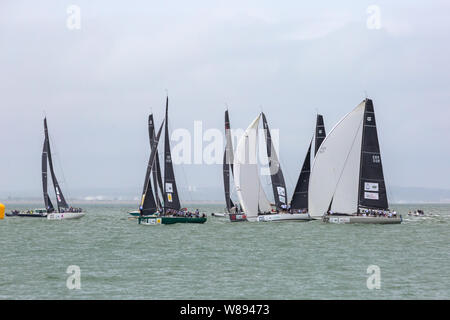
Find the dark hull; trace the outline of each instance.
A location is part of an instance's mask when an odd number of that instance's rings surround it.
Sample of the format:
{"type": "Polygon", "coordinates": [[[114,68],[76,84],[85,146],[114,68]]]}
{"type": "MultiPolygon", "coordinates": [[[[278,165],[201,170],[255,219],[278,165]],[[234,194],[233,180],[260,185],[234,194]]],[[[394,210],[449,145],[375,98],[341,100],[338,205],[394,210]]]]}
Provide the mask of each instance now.
{"type": "Polygon", "coordinates": [[[6,216],[11,217],[24,217],[41,218],[45,218],[46,216],[47,215],[39,214],[27,214],[21,213],[17,214],[11,213],[6,213],[6,216]]]}
{"type": "Polygon", "coordinates": [[[200,218],[192,217],[168,217],[144,216],[138,218],[138,223],[141,224],[151,225],[166,224],[187,223],[202,224],[206,222],[208,218],[204,218],[198,217],[200,218]]]}

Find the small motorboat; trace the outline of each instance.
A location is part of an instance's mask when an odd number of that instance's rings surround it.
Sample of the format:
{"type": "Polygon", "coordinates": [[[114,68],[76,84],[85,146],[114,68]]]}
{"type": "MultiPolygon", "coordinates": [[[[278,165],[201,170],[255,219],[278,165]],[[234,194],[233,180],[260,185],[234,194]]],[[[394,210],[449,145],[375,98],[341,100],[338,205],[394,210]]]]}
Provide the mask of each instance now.
{"type": "Polygon", "coordinates": [[[409,211],[411,212],[408,212],[408,216],[425,216],[425,214],[423,210],[417,209],[419,210],[417,210],[413,212],[409,211]]]}
{"type": "Polygon", "coordinates": [[[415,215],[418,216],[425,216],[425,214],[423,210],[419,209],[415,211],[415,215]]]}

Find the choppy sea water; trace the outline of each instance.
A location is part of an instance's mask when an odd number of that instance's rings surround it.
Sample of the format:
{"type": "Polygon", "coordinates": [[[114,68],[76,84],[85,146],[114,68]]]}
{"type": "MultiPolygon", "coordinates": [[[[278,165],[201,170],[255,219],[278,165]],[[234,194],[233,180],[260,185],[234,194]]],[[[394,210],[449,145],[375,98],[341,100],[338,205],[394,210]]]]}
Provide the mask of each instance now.
{"type": "MultiPolygon", "coordinates": [[[[50,221],[38,218],[7,217],[0,221],[0,299],[450,299],[450,205],[401,205],[393,206],[404,218],[402,225],[333,225],[316,221],[304,223],[231,223],[222,218],[209,217],[205,225],[183,224],[156,226],[137,225],[137,221],[128,219],[127,211],[135,208],[123,205],[85,205],[88,213],[83,219],[69,221],[50,221]],[[81,271],[81,290],[69,290],[65,284],[69,276],[66,272],[69,265],[79,266],[81,271]],[[378,266],[380,271],[380,289],[368,289],[367,280],[370,275],[366,272],[370,265],[378,266]],[[428,217],[408,217],[407,212],[422,207],[428,217]]],[[[203,206],[199,209],[208,213],[224,211],[221,206],[203,206]]],[[[25,209],[35,207],[28,205],[7,208],[25,209]]]]}

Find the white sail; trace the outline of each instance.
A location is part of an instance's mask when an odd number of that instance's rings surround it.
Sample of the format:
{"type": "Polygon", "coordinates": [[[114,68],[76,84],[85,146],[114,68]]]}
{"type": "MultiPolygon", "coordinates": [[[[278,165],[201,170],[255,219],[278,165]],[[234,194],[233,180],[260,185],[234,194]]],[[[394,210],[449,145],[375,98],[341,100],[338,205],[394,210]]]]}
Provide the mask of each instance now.
{"type": "Polygon", "coordinates": [[[361,154],[362,132],[363,126],[361,120],[361,124],[359,127],[341,175],[335,190],[331,209],[333,212],[346,213],[355,213],[357,210],[358,199],[359,177],[361,154]]]}
{"type": "Polygon", "coordinates": [[[310,175],[308,200],[309,206],[309,212],[312,217],[319,217],[326,213],[331,202],[333,199],[332,211],[343,213],[355,213],[357,208],[358,186],[360,165],[362,130],[365,105],[365,100],[352,111],[343,118],[330,132],[323,142],[314,160],[310,175]]]}
{"type": "Polygon", "coordinates": [[[259,211],[263,213],[272,211],[272,207],[268,198],[263,188],[262,184],[259,179],[258,181],[260,190],[258,195],[258,199],[259,211]]]}
{"type": "Polygon", "coordinates": [[[264,191],[261,184],[257,162],[257,158],[258,126],[261,115],[259,115],[250,125],[246,130],[240,140],[236,148],[234,159],[234,180],[239,201],[245,214],[247,215],[247,219],[251,220],[256,217],[260,211],[270,211],[270,204],[264,191]]]}

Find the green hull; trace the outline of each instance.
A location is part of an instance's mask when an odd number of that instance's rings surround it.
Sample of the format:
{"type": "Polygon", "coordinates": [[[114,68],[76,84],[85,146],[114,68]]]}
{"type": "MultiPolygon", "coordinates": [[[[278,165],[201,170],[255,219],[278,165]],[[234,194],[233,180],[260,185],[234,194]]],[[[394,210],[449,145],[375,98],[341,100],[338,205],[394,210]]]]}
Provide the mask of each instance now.
{"type": "Polygon", "coordinates": [[[152,225],[165,224],[186,223],[191,223],[202,224],[206,222],[207,218],[185,217],[162,217],[151,216],[147,217],[139,217],[138,219],[138,223],[141,224],[152,225]]]}

